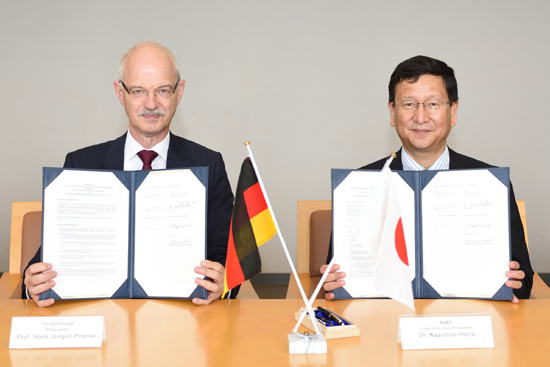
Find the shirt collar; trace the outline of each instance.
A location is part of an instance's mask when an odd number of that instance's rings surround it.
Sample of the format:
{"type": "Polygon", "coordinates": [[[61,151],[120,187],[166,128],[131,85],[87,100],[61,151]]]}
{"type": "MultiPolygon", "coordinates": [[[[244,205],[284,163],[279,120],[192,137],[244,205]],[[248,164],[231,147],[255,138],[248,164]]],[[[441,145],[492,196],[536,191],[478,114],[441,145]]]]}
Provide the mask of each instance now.
{"type": "MultiPolygon", "coordinates": [[[[145,149],[133,137],[128,130],[126,137],[125,147],[124,154],[124,160],[127,161],[131,159],[136,156],[138,152],[145,149]]],[[[170,133],[168,133],[164,140],[147,150],[152,150],[156,152],[164,161],[167,161],[168,150],[170,138],[170,133]]]]}
{"type": "MultiPolygon", "coordinates": [[[[418,163],[402,148],[401,154],[402,158],[403,170],[410,171],[417,171],[426,170],[418,163]]],[[[448,146],[446,146],[444,151],[440,157],[427,169],[429,170],[449,170],[449,153],[448,146]]]]}

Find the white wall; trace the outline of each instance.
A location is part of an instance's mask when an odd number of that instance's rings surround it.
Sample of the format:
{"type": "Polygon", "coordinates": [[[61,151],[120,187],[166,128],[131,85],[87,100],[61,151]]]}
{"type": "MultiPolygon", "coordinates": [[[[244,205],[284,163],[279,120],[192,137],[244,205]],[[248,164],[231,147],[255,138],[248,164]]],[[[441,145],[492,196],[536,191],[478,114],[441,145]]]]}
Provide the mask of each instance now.
{"type": "MultiPolygon", "coordinates": [[[[401,146],[390,124],[386,105],[388,77],[399,62],[420,53],[442,59],[455,69],[459,84],[460,105],[457,125],[450,136],[450,147],[495,165],[509,166],[517,198],[526,200],[532,260],[535,270],[550,273],[549,220],[548,169],[542,164],[549,132],[550,3],[546,1],[389,1],[228,1],[218,0],[196,1],[28,1],[3,1],[0,7],[0,103],[2,108],[0,143],[4,156],[0,189],[0,272],[8,270],[11,201],[41,200],[41,166],[62,166],[66,152],[118,137],[127,129],[127,119],[112,87],[121,55],[135,43],[147,39],[160,42],[174,51],[187,82],[183,100],[172,123],[172,131],[223,153],[233,189],[246,151],[242,143],[249,139],[284,236],[295,259],[296,245],[296,200],[330,199],[330,168],[356,168],[397,150],[401,146]]],[[[261,248],[265,272],[289,272],[277,238],[261,248]]]]}

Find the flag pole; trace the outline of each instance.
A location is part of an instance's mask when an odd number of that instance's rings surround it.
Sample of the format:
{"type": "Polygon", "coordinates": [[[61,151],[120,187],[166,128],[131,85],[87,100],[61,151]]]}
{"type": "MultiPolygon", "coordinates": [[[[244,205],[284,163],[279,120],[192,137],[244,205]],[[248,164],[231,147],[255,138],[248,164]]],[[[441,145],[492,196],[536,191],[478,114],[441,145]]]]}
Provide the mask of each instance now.
{"type": "Polygon", "coordinates": [[[396,153],[391,153],[391,154],[388,158],[383,167],[381,171],[383,171],[388,168],[393,160],[393,159],[397,157],[396,153]]]}
{"type": "MultiPolygon", "coordinates": [[[[336,257],[336,253],[334,253],[332,258],[327,267],[315,289],[307,303],[308,306],[311,307],[325,281],[333,266],[336,257]]],[[[305,315],[303,311],[294,329],[294,330],[298,330],[297,329],[301,323],[305,315]]],[[[342,242],[345,243],[351,232],[351,228],[347,233],[342,242]]]]}
{"type": "Polygon", "coordinates": [[[306,302],[306,307],[302,313],[293,331],[297,331],[297,330],[303,319],[305,315],[306,310],[310,309],[320,290],[334,263],[334,260],[336,256],[333,256],[326,269],[310,299],[306,302]]]}
{"type": "MultiPolygon", "coordinates": [[[[306,306],[305,312],[307,311],[317,334],[321,334],[319,329],[316,321],[314,312],[311,306],[308,302],[307,297],[298,276],[292,260],[288,251],[286,244],[282,235],[277,221],[273,210],[258,169],[255,162],[250,146],[250,142],[246,141],[244,144],[247,148],[248,154],[258,179],[258,182],[263,193],[269,210],[273,219],[275,226],[288,262],[290,266],[292,273],[299,288],[301,295],[306,306]]],[[[297,331],[297,327],[293,330],[293,331],[297,331]]]]}

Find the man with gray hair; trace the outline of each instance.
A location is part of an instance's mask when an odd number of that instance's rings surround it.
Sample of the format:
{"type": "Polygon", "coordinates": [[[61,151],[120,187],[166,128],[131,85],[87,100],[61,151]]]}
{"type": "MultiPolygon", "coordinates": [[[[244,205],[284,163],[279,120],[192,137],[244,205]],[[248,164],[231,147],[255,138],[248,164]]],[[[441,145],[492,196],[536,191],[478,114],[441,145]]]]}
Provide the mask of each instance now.
{"type": "MultiPolygon", "coordinates": [[[[207,240],[207,259],[194,269],[197,274],[196,283],[208,290],[208,298],[204,300],[198,298],[192,299],[195,304],[208,304],[222,295],[224,284],[224,269],[233,201],[232,193],[221,154],[188,140],[170,133],[170,124],[182,97],[185,81],[181,79],[176,60],[172,52],[160,44],[147,41],[138,44],[126,52],[120,63],[118,80],[114,82],[114,89],[129,119],[129,131],[117,139],[71,152],[66,157],[64,168],[120,170],[131,170],[177,168],[203,166],[209,167],[208,175],[207,240]]],[[[51,306],[55,301],[53,299],[39,300],[39,294],[55,286],[56,271],[51,264],[40,262],[40,249],[24,271],[22,298],[31,298],[41,307],[51,306]]]]}

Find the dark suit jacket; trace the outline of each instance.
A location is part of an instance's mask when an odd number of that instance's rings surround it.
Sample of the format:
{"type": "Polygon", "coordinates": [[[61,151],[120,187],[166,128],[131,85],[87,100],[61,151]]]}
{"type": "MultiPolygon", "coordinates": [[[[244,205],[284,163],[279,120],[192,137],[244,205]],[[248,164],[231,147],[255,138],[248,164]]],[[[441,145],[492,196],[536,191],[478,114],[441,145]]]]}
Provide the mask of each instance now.
{"type": "MultiPolygon", "coordinates": [[[[209,167],[208,178],[208,199],[207,240],[207,259],[218,262],[225,266],[230,223],[234,198],[230,186],[221,154],[198,144],[170,133],[170,140],[167,161],[167,168],[177,168],[203,166],[209,167]]],[[[84,148],[67,154],[64,168],[123,170],[124,160],[124,149],[126,138],[126,134],[115,140],[84,148]]],[[[40,261],[40,249],[30,262],[28,266],[40,261]]],[[[22,298],[26,298],[25,293],[25,287],[23,284],[22,298]]]]}
{"type": "MultiPolygon", "coordinates": [[[[510,207],[511,229],[512,255],[512,260],[517,261],[520,265],[520,270],[525,271],[525,277],[522,282],[523,286],[519,289],[514,289],[514,294],[519,298],[527,299],[530,295],[533,282],[533,276],[534,272],[531,265],[525,239],[524,231],[516,201],[512,185],[510,182],[510,207]]],[[[449,169],[487,168],[495,167],[483,162],[458,153],[449,148],[449,169]]],[[[397,156],[390,165],[390,170],[403,170],[403,166],[401,156],[401,148],[397,153],[397,156]]],[[[382,159],[362,167],[359,169],[382,169],[388,157],[382,159]]],[[[329,261],[332,256],[332,246],[329,255],[329,261]]],[[[468,271],[465,267],[465,271],[468,271]]]]}

